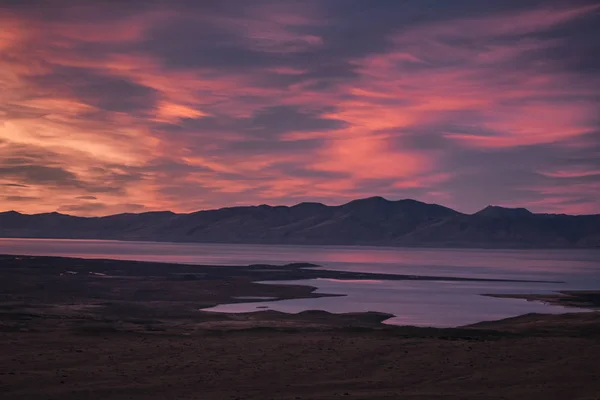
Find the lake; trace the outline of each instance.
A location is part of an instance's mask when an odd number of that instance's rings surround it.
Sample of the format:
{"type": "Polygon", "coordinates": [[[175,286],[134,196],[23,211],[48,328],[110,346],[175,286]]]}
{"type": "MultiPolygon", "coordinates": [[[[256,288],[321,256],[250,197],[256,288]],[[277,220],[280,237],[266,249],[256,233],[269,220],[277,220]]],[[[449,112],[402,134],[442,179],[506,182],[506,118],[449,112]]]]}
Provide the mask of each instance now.
{"type": "Polygon", "coordinates": [[[298,312],[310,309],[318,309],[334,312],[376,311],[395,314],[387,323],[426,326],[457,326],[485,320],[493,320],[532,312],[545,313],[572,312],[576,310],[516,299],[502,299],[480,296],[481,293],[542,293],[563,290],[600,289],[600,250],[503,250],[394,248],[384,247],[203,244],[39,239],[0,239],[0,254],[42,255],[219,265],[244,265],[256,263],[281,264],[293,262],[312,262],[328,269],[349,271],[460,277],[560,281],[565,283],[456,282],[424,281],[349,281],[320,279],[304,281],[289,281],[295,284],[305,284],[317,287],[319,292],[346,295],[341,297],[276,301],[249,299],[248,303],[226,304],[209,309],[216,312],[236,312],[259,311],[265,308],[287,312],[298,312]]]}

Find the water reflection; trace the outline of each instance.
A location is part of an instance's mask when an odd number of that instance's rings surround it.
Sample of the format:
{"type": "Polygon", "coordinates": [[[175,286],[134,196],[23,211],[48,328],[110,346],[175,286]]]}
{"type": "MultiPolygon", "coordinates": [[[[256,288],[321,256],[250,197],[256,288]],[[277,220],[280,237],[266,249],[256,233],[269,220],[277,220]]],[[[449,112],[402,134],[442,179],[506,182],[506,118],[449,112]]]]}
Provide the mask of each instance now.
{"type": "Polygon", "coordinates": [[[530,313],[552,313],[575,312],[581,310],[541,304],[517,299],[502,299],[480,296],[481,293],[542,293],[565,289],[561,285],[549,284],[465,282],[405,281],[347,281],[324,279],[285,282],[291,284],[304,284],[318,287],[318,293],[344,294],[344,297],[326,297],[314,299],[304,299],[226,304],[204,310],[206,311],[234,313],[260,311],[266,308],[282,312],[295,313],[307,310],[318,309],[335,313],[377,311],[394,314],[394,318],[387,320],[387,324],[447,327],[464,325],[487,320],[495,320],[530,313]]]}

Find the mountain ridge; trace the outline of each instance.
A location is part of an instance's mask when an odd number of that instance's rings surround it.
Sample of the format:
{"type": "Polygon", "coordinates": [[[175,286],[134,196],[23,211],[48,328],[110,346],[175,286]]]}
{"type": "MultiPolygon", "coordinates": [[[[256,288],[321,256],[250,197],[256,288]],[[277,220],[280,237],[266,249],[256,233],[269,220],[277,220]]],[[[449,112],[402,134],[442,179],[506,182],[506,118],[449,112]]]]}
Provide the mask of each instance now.
{"type": "Polygon", "coordinates": [[[13,211],[0,213],[0,237],[137,240],[169,242],[277,244],[352,245],[427,247],[557,248],[600,248],[600,215],[535,214],[524,208],[512,208],[489,206],[473,214],[465,214],[441,205],[426,203],[411,199],[391,200],[376,196],[333,206],[312,202],[305,202],[290,206],[273,206],[267,205],[230,207],[186,213],[163,211],[118,214],[99,217],[81,217],[58,213],[24,214],[13,211]]]}

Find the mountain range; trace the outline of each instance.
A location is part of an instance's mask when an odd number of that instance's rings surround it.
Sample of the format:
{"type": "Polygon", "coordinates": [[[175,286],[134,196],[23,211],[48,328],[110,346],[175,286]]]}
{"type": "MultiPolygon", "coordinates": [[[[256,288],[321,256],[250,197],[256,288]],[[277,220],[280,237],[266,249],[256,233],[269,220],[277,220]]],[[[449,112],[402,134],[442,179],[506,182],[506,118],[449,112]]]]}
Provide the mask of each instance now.
{"type": "Polygon", "coordinates": [[[509,208],[490,206],[474,214],[464,214],[443,206],[408,199],[392,201],[377,196],[353,201],[339,206],[329,206],[319,203],[301,203],[291,207],[263,205],[225,208],[184,214],[169,212],[149,212],[137,214],[120,214],[102,217],[79,217],[56,213],[28,215],[12,211],[0,213],[0,237],[39,238],[97,239],[182,242],[269,244],[360,245],[385,246],[429,247],[517,248],[600,248],[600,215],[535,214],[524,208],[509,208]]]}

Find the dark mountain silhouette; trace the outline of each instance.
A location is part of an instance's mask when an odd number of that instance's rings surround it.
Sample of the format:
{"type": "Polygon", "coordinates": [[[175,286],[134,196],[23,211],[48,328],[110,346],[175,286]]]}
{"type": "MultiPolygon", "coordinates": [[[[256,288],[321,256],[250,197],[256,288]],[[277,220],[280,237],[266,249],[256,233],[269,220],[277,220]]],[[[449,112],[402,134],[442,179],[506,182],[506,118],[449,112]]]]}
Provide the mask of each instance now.
{"type": "Polygon", "coordinates": [[[0,214],[0,237],[102,239],[161,241],[182,242],[354,245],[452,247],[531,248],[600,248],[600,215],[535,214],[524,208],[505,208],[491,205],[472,215],[463,214],[443,206],[411,200],[388,201],[380,196],[353,201],[339,206],[328,206],[318,203],[301,203],[292,207],[267,205],[225,208],[178,215],[171,212],[150,212],[138,214],[121,214],[102,217],[78,217],[55,213],[27,215],[11,211],[0,214]]]}
{"type": "Polygon", "coordinates": [[[534,214],[525,208],[507,208],[496,206],[490,205],[475,214],[479,216],[490,217],[495,217],[518,218],[528,217],[534,214]]]}

